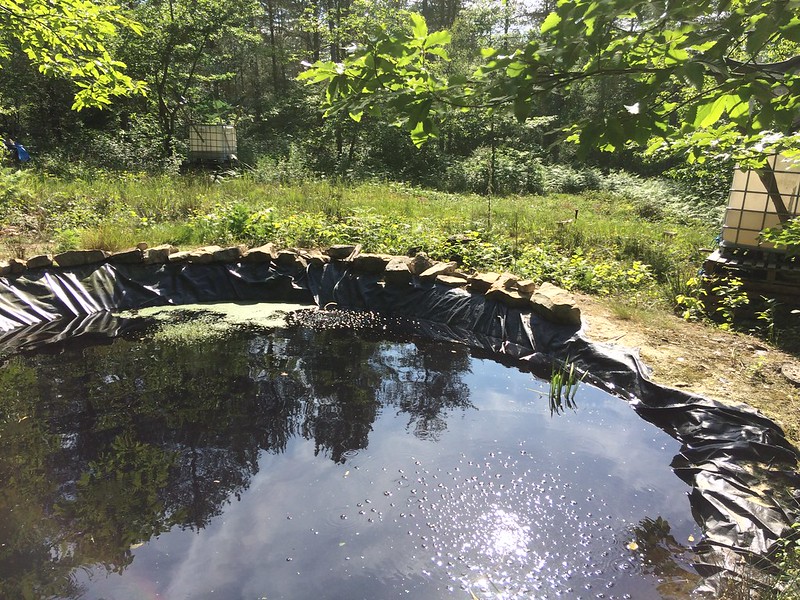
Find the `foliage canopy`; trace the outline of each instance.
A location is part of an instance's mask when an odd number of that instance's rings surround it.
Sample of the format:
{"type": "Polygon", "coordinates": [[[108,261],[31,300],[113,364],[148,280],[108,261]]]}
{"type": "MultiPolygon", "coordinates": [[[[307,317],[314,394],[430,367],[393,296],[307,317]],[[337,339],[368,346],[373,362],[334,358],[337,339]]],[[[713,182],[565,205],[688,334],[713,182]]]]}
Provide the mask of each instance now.
{"type": "Polygon", "coordinates": [[[680,1],[604,0],[561,0],[528,41],[512,49],[483,48],[483,64],[468,77],[446,75],[443,65],[449,58],[445,49],[450,37],[445,31],[429,33],[423,17],[413,15],[410,31],[398,32],[383,28],[341,62],[316,62],[301,77],[307,81],[327,83],[326,115],[347,111],[355,120],[365,113],[376,115],[389,111],[399,116],[418,146],[437,133],[436,122],[450,108],[511,108],[519,121],[536,114],[537,104],[543,96],[563,94],[586,81],[625,79],[628,97],[604,97],[601,115],[578,116],[562,131],[586,152],[595,148],[611,151],[632,143],[653,151],[666,147],[687,150],[692,161],[714,152],[741,160],[800,147],[800,139],[794,132],[800,95],[800,57],[796,51],[800,36],[800,0],[684,0],[680,1]]]}
{"type": "Polygon", "coordinates": [[[46,75],[71,79],[79,89],[74,97],[73,109],[79,110],[90,107],[103,107],[109,105],[112,97],[134,93],[144,93],[145,83],[134,80],[123,72],[126,65],[112,57],[108,46],[122,28],[141,34],[141,27],[122,13],[120,7],[107,3],[88,0],[0,0],[0,63],[9,61],[15,53],[22,53],[46,75]]]}

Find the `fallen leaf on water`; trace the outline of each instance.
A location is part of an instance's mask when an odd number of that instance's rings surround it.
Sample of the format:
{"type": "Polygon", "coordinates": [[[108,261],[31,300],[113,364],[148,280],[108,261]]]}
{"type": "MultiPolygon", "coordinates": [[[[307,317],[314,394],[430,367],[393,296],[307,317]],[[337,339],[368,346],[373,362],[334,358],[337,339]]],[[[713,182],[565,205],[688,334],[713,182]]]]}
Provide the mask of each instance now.
{"type": "Polygon", "coordinates": [[[693,535],[689,535],[688,537],[688,541],[690,542],[694,542],[695,540],[694,536],[693,535]]]}
{"type": "Polygon", "coordinates": [[[633,541],[629,543],[628,542],[627,547],[628,549],[633,551],[637,550],[639,546],[638,545],[635,541],[633,541]]]}

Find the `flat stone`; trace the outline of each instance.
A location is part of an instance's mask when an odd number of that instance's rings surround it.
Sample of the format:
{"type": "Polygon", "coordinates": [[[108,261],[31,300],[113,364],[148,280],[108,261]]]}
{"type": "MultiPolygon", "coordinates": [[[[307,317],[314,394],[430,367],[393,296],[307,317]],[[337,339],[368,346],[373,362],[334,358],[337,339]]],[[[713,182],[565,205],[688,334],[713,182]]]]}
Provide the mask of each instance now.
{"type": "Polygon", "coordinates": [[[786,379],[793,384],[800,387],[800,364],[796,363],[784,363],[781,368],[781,372],[786,379]]]}
{"type": "Polygon", "coordinates": [[[356,245],[334,245],[330,247],[324,252],[332,259],[335,260],[344,260],[350,257],[356,250],[356,245]]]}
{"type": "Polygon", "coordinates": [[[108,262],[119,264],[132,264],[141,263],[144,258],[144,252],[138,248],[134,248],[113,253],[108,258],[108,262]]]}
{"type": "Polygon", "coordinates": [[[27,269],[27,262],[24,260],[16,258],[12,258],[8,261],[10,266],[12,275],[18,275],[25,272],[27,269]]]}
{"type": "Polygon", "coordinates": [[[424,253],[417,253],[408,263],[408,270],[414,275],[419,276],[434,265],[434,262],[424,253]]]}
{"type": "Polygon", "coordinates": [[[270,242],[261,246],[247,250],[242,255],[242,262],[257,262],[268,263],[277,259],[278,251],[274,243],[270,242]]]}
{"type": "Polygon", "coordinates": [[[491,287],[498,287],[507,290],[512,291],[517,291],[519,279],[515,276],[509,273],[503,272],[494,283],[491,287]]]}
{"type": "Polygon", "coordinates": [[[330,257],[324,254],[319,250],[313,250],[303,253],[303,258],[305,258],[308,262],[310,264],[317,267],[322,266],[330,261],[330,257]]]}
{"type": "Polygon", "coordinates": [[[196,249],[190,252],[188,256],[188,262],[195,264],[209,264],[215,261],[215,253],[223,249],[217,245],[211,245],[196,249]]]}
{"type": "Polygon", "coordinates": [[[39,255],[32,257],[27,260],[27,265],[28,269],[43,268],[52,266],[53,260],[53,256],[50,254],[43,255],[39,255]]]}
{"type": "Polygon", "coordinates": [[[291,250],[280,250],[277,256],[275,261],[277,265],[285,267],[289,267],[297,265],[299,257],[297,253],[291,250]]]}
{"type": "Polygon", "coordinates": [[[169,262],[169,257],[172,253],[177,252],[177,248],[169,244],[163,244],[151,248],[147,248],[144,254],[144,264],[163,264],[169,262]]]}
{"type": "Polygon", "coordinates": [[[466,286],[468,282],[468,278],[462,275],[453,274],[451,275],[438,275],[435,282],[455,287],[462,287],[466,286]]]}
{"type": "Polygon", "coordinates": [[[501,276],[497,281],[485,294],[486,298],[506,305],[512,307],[518,307],[520,308],[529,306],[529,297],[520,293],[514,289],[509,289],[502,284],[507,281],[501,276]]]}
{"type": "Polygon", "coordinates": [[[180,251],[172,253],[168,257],[168,263],[184,263],[189,261],[190,256],[191,252],[189,251],[180,251]]]}
{"type": "Polygon", "coordinates": [[[102,250],[71,250],[55,255],[53,259],[54,264],[59,267],[65,267],[80,266],[88,264],[103,262],[108,257],[109,253],[102,250]]]}
{"type": "Polygon", "coordinates": [[[352,265],[355,270],[367,273],[377,274],[383,272],[385,268],[391,259],[391,256],[380,254],[365,253],[358,255],[352,259],[352,265]]]}
{"type": "Polygon", "coordinates": [[[392,257],[389,261],[384,270],[384,279],[387,284],[394,285],[404,285],[409,283],[412,276],[408,266],[409,259],[404,257],[392,257]]]}
{"type": "MultiPolygon", "coordinates": [[[[419,275],[420,279],[425,280],[432,280],[441,275],[449,275],[455,272],[458,265],[454,262],[441,262],[433,265],[421,273],[419,275]]],[[[410,264],[408,268],[412,268],[410,264]]]]}
{"type": "Polygon", "coordinates": [[[486,293],[501,276],[499,273],[493,272],[489,272],[485,273],[478,273],[468,278],[468,286],[470,290],[479,293],[486,293]]]}
{"type": "Polygon", "coordinates": [[[573,296],[566,291],[552,284],[546,282],[538,287],[530,299],[532,310],[541,316],[555,323],[580,326],[581,322],[580,310],[577,306],[573,296]]]}
{"type": "Polygon", "coordinates": [[[536,283],[532,280],[518,280],[517,283],[517,291],[523,294],[530,295],[535,291],[536,287],[536,283]]]}
{"type": "Polygon", "coordinates": [[[239,261],[242,255],[242,248],[238,246],[234,246],[230,247],[224,248],[213,252],[213,258],[215,262],[227,263],[231,263],[239,261]]]}

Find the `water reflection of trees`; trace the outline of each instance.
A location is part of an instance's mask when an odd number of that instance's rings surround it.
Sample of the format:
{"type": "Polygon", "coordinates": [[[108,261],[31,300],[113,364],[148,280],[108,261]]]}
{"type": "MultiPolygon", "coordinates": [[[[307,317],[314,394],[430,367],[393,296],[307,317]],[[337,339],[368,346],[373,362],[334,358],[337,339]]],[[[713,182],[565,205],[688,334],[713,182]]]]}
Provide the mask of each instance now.
{"type": "Polygon", "coordinates": [[[375,419],[386,406],[406,414],[415,436],[434,439],[445,428],[447,411],[469,407],[468,389],[461,379],[470,362],[466,348],[429,344],[421,346],[362,340],[351,333],[294,329],[281,336],[257,336],[239,331],[212,345],[130,340],[58,355],[11,359],[0,371],[0,384],[6,392],[0,410],[0,527],[0,597],[77,596],[69,573],[78,566],[100,564],[113,571],[122,571],[132,560],[131,548],[174,526],[200,529],[246,489],[257,470],[259,452],[282,453],[294,435],[315,441],[315,452],[342,463],[350,452],[366,448],[375,419]]]}

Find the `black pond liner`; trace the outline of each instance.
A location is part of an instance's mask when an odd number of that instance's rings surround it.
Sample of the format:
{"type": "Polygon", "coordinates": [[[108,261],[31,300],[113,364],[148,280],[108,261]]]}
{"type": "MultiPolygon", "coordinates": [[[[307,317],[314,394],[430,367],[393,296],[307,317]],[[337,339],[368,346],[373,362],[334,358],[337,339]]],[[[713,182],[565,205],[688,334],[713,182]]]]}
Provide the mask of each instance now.
{"type": "Polygon", "coordinates": [[[508,307],[464,290],[415,280],[406,285],[386,285],[379,276],[353,272],[347,262],[335,262],[302,270],[284,270],[264,263],[132,265],[99,264],[73,268],[31,271],[18,278],[0,278],[0,332],[0,357],[65,341],[97,343],[121,334],[137,321],[114,317],[111,311],[203,302],[246,301],[314,302],[320,307],[365,311],[414,321],[415,334],[464,344],[491,357],[540,374],[547,373],[555,361],[571,361],[599,387],[628,401],[639,415],[677,439],[683,446],[671,464],[677,475],[691,487],[690,500],[693,515],[704,530],[704,539],[695,549],[698,554],[697,570],[707,579],[702,589],[712,592],[726,571],[741,571],[741,558],[755,565],[778,550],[777,539],[789,535],[800,514],[797,450],[787,442],[780,427],[746,405],[728,405],[650,382],[645,367],[632,352],[611,345],[588,342],[575,326],[556,325],[528,311],[508,307]]]}

